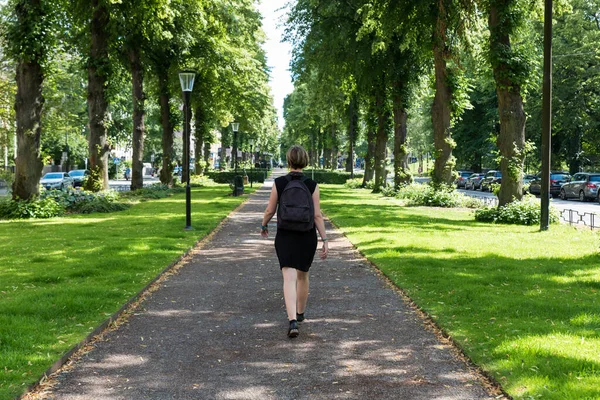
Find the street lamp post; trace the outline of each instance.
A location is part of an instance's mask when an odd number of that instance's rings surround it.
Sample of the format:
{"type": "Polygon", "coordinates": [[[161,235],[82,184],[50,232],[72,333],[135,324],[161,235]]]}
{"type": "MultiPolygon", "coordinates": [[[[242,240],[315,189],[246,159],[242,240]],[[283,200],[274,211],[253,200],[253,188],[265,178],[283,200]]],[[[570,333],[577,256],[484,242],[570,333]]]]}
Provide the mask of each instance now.
{"type": "Polygon", "coordinates": [[[249,141],[249,142],[251,149],[251,169],[250,182],[250,186],[252,189],[253,179],[253,174],[254,158],[254,154],[253,150],[254,144],[254,139],[250,138],[249,141]]]}
{"type": "Polygon", "coordinates": [[[238,162],[237,157],[237,150],[238,152],[237,143],[237,138],[239,126],[239,123],[235,122],[232,122],[231,124],[234,135],[233,145],[234,157],[234,166],[235,174],[237,175],[238,162]]]}
{"type": "Polygon", "coordinates": [[[183,160],[185,176],[182,175],[182,180],[186,178],[186,223],[185,230],[192,230],[191,221],[191,200],[190,177],[190,170],[189,166],[190,162],[190,111],[190,99],[195,77],[195,73],[190,71],[181,71],[179,75],[184,101],[184,131],[183,160]]]}
{"type": "Polygon", "coordinates": [[[233,191],[233,196],[238,196],[243,193],[243,178],[240,176],[238,176],[238,137],[239,123],[233,121],[231,124],[234,135],[233,146],[234,168],[233,191]]]}

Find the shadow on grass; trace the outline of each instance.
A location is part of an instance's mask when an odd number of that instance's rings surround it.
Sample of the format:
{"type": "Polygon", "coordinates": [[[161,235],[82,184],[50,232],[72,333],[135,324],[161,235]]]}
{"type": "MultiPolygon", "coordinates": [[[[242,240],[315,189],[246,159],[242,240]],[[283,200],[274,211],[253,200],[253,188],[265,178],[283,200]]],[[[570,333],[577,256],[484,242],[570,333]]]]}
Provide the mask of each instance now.
{"type": "Polygon", "coordinates": [[[356,197],[348,195],[348,189],[329,188],[324,196],[323,207],[328,216],[343,229],[356,246],[460,344],[472,359],[495,377],[511,395],[516,397],[562,399],[567,398],[590,399],[600,397],[600,315],[597,301],[600,284],[597,239],[592,233],[557,227],[557,233],[542,233],[535,227],[521,227],[478,223],[465,211],[403,207],[386,203],[368,193],[358,193],[356,197]]]}
{"type": "Polygon", "coordinates": [[[0,365],[7,367],[0,381],[0,399],[10,392],[9,398],[13,398],[23,390],[22,382],[33,382],[60,355],[83,337],[136,293],[163,269],[177,259],[198,240],[210,232],[243,199],[227,197],[223,188],[200,188],[192,193],[192,231],[185,231],[185,197],[182,193],[166,199],[139,203],[127,210],[118,213],[69,216],[47,220],[0,221],[0,331],[0,365]],[[13,385],[8,391],[6,385],[13,385]]]}

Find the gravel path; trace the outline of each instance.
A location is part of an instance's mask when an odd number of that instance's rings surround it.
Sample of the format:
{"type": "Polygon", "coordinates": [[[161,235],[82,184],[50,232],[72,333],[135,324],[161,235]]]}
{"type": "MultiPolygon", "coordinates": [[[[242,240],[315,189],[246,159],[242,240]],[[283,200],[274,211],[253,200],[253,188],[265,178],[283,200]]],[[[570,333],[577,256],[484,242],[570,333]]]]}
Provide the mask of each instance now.
{"type": "Polygon", "coordinates": [[[300,336],[294,340],[287,338],[287,323],[282,294],[282,281],[272,239],[260,239],[259,226],[272,183],[268,181],[247,203],[229,218],[203,248],[193,254],[179,272],[160,284],[160,288],[144,301],[120,328],[109,333],[75,364],[58,375],[57,384],[44,398],[59,399],[327,399],[493,399],[477,377],[447,344],[440,342],[419,317],[386,282],[352,247],[346,238],[328,224],[331,251],[328,261],[315,260],[311,272],[311,287],[306,321],[300,324],[300,336]]]}

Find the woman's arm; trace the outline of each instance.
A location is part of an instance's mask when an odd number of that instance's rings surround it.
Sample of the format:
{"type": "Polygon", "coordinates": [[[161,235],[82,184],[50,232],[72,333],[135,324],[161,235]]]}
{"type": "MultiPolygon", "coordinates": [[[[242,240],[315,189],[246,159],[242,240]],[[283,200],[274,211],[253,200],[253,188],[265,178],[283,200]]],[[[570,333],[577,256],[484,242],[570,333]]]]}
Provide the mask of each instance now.
{"type": "MultiPolygon", "coordinates": [[[[275,184],[273,184],[269,199],[268,204],[264,213],[263,219],[261,225],[266,227],[271,219],[275,215],[277,207],[278,197],[277,189],[275,184]]],[[[268,229],[261,229],[261,235],[264,237],[268,237],[268,229]]]]}
{"type": "Polygon", "coordinates": [[[320,193],[319,186],[317,185],[312,195],[313,199],[314,209],[314,217],[315,225],[323,242],[323,246],[321,250],[321,259],[325,259],[327,257],[328,249],[328,240],[325,227],[324,220],[320,207],[320,193]]]}

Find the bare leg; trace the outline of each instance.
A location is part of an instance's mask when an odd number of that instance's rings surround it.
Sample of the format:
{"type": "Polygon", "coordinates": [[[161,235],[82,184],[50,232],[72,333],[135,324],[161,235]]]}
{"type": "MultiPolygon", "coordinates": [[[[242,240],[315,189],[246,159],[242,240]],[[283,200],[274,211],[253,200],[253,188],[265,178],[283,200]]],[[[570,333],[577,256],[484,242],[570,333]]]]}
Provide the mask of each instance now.
{"type": "Polygon", "coordinates": [[[309,273],[303,271],[297,270],[297,312],[301,314],[305,311],[307,303],[309,287],[309,273]]]}
{"type": "Polygon", "coordinates": [[[296,288],[297,284],[297,276],[296,269],[288,267],[283,267],[282,269],[283,281],[284,279],[283,286],[284,297],[286,308],[287,314],[290,321],[296,319],[297,290],[296,288]]]}

